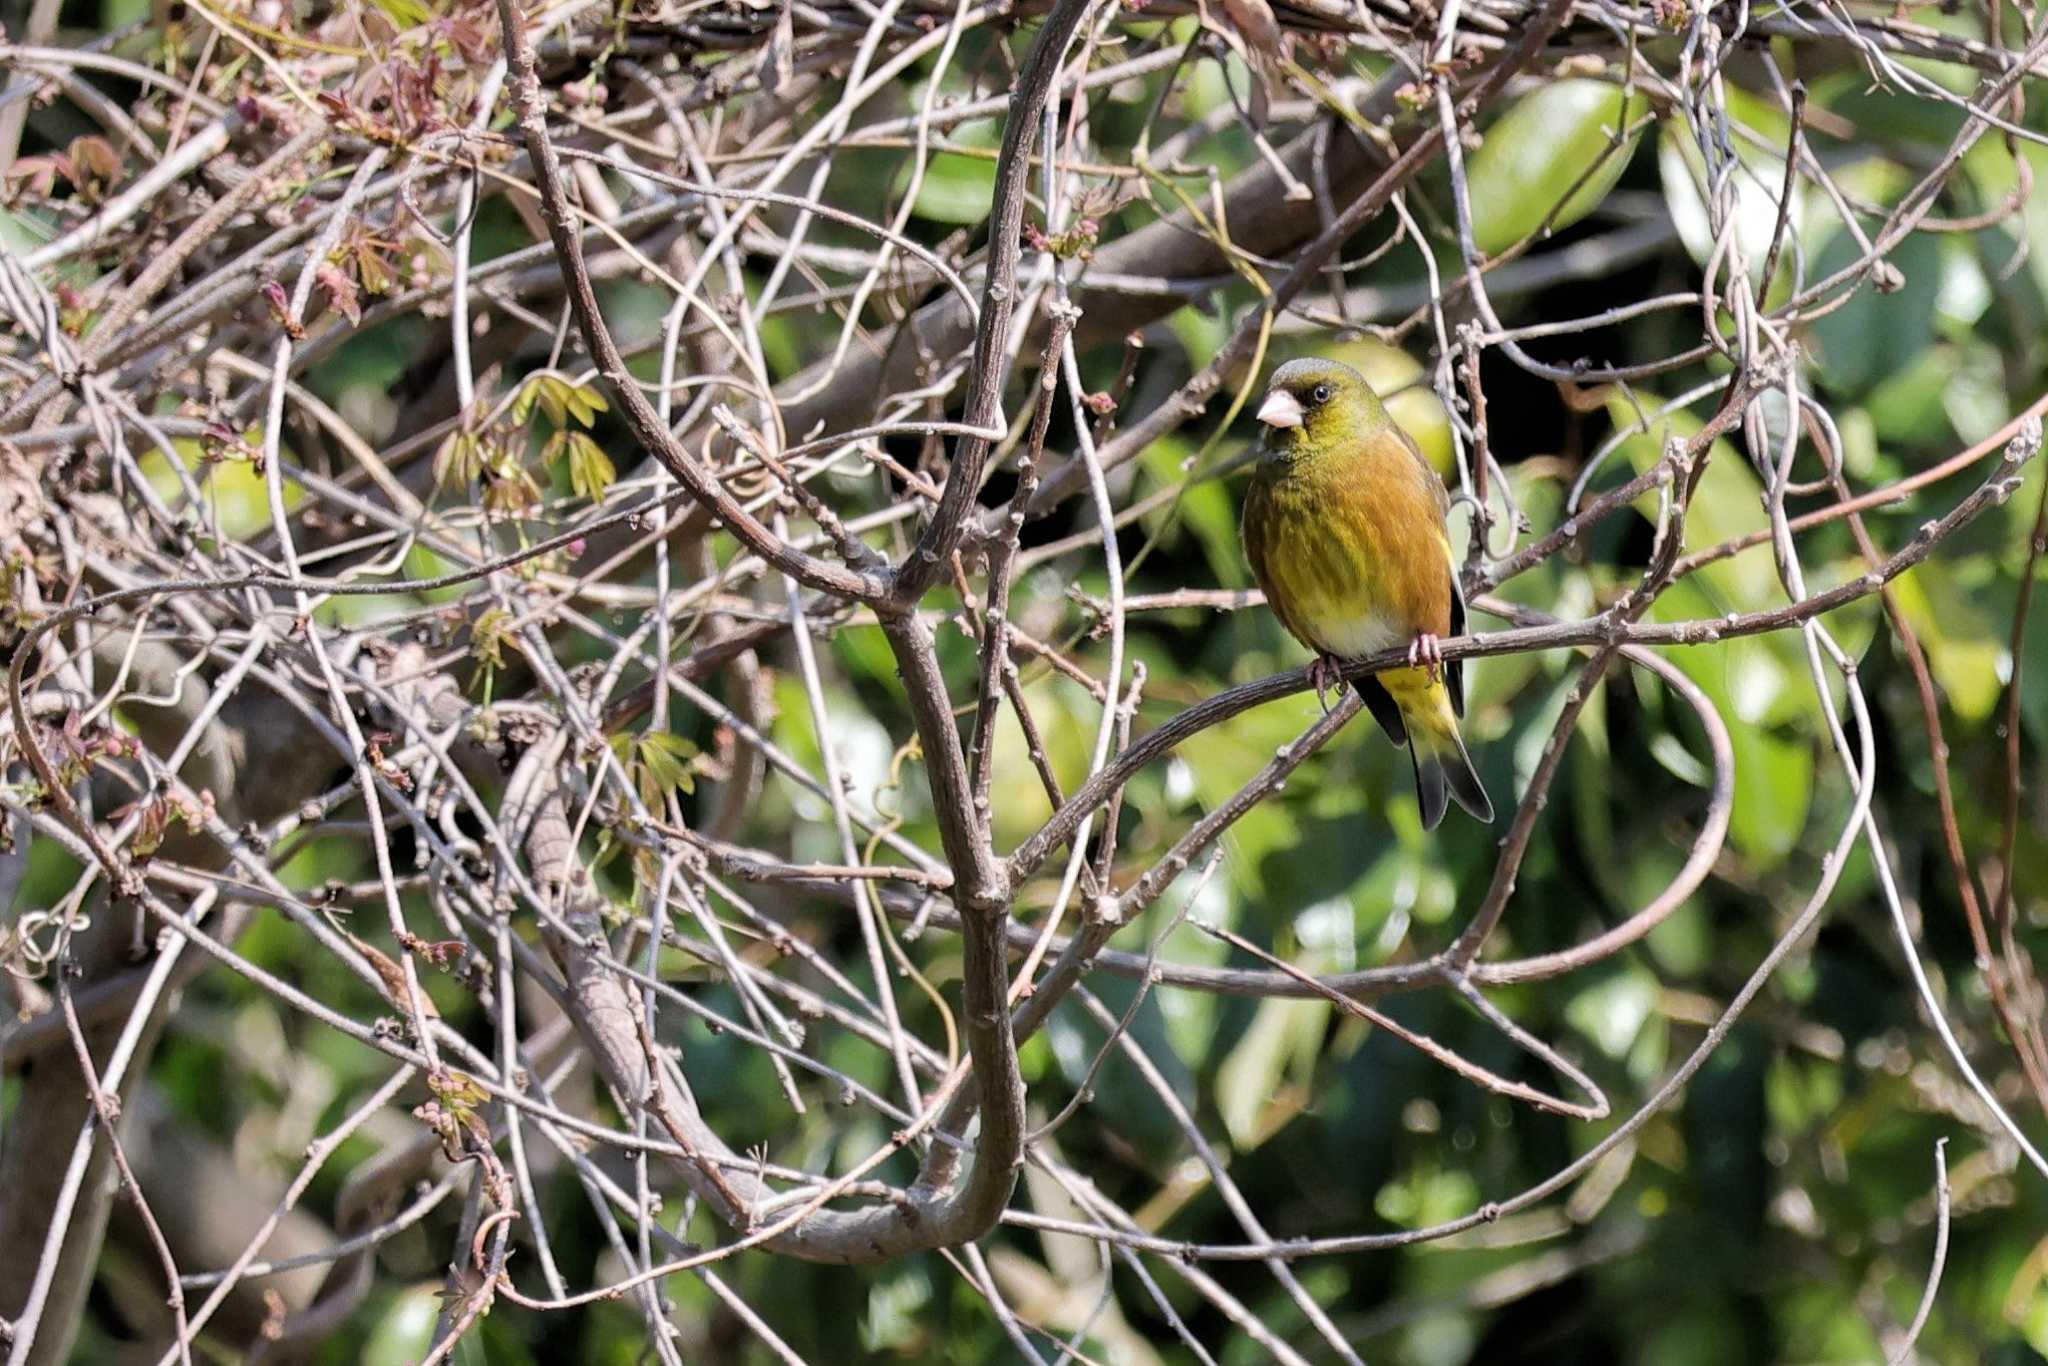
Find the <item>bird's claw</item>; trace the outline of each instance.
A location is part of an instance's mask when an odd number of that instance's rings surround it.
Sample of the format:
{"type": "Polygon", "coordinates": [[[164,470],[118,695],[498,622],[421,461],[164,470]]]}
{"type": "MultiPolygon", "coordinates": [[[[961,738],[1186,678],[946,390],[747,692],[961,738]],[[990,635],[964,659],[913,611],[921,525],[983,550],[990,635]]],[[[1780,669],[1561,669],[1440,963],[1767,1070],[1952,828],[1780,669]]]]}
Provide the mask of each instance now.
{"type": "Polygon", "coordinates": [[[1408,667],[1426,669],[1431,682],[1437,681],[1441,673],[1444,661],[1440,638],[1433,633],[1421,633],[1411,643],[1408,653],[1408,667]]]}
{"type": "Polygon", "coordinates": [[[1309,668],[1309,680],[1326,715],[1330,709],[1329,692],[1342,689],[1343,683],[1341,662],[1336,656],[1319,653],[1309,668]]]}

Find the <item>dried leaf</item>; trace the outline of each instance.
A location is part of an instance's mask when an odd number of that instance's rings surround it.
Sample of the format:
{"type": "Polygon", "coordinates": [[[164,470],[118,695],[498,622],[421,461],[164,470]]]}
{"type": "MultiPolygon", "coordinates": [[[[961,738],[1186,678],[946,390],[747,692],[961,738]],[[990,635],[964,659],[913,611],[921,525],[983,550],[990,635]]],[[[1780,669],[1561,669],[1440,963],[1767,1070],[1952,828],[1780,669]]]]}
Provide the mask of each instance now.
{"type": "Polygon", "coordinates": [[[343,271],[333,264],[323,264],[316,272],[316,284],[326,295],[331,306],[346,318],[352,327],[360,325],[362,315],[358,291],[355,284],[343,271]]]}
{"type": "Polygon", "coordinates": [[[106,139],[97,135],[84,135],[72,140],[67,149],[68,177],[84,199],[97,200],[121,178],[121,158],[106,139]]]}
{"type": "Polygon", "coordinates": [[[346,936],[352,945],[370,964],[379,977],[387,997],[396,1008],[408,1015],[412,1013],[411,1001],[418,999],[420,1014],[427,1018],[439,1018],[439,1012],[431,1000],[422,992],[415,998],[409,987],[403,967],[382,951],[352,933],[346,936]]]}

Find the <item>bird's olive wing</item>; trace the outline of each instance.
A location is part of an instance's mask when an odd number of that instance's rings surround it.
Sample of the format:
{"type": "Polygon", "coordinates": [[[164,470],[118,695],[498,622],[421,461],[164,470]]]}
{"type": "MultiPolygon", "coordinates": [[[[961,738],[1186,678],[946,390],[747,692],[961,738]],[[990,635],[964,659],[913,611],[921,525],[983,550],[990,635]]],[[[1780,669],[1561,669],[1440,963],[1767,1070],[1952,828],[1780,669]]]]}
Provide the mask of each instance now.
{"type": "MultiPolygon", "coordinates": [[[[1439,516],[1439,538],[1443,546],[1451,591],[1449,634],[1454,637],[1465,633],[1466,607],[1461,577],[1444,523],[1449,516],[1450,498],[1444,482],[1412,437],[1396,423],[1393,428],[1416,463],[1421,478],[1432,494],[1439,516]]],[[[1455,716],[1463,717],[1465,706],[1462,661],[1450,661],[1445,666],[1445,676],[1455,716]]]]}
{"type": "MultiPolygon", "coordinates": [[[[1454,559],[1450,555],[1448,536],[1444,538],[1451,587],[1450,634],[1454,637],[1466,633],[1466,606],[1461,577],[1454,559]]],[[[1462,719],[1465,709],[1462,661],[1455,660],[1445,663],[1446,681],[1454,714],[1462,719]]]]}
{"type": "Polygon", "coordinates": [[[1396,422],[1391,428],[1400,438],[1401,442],[1413,459],[1425,485],[1431,491],[1440,519],[1447,519],[1450,511],[1450,498],[1442,478],[1409,433],[1396,422]]]}

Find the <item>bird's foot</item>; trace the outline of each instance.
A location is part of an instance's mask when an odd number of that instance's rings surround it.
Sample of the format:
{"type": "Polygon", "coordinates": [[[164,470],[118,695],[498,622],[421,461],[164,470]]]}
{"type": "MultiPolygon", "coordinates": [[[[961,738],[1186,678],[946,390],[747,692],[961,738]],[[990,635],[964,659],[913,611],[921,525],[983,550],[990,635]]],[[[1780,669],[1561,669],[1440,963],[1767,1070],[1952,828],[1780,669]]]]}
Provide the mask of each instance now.
{"type": "Polygon", "coordinates": [[[1336,656],[1320,652],[1309,667],[1309,679],[1326,716],[1331,706],[1328,694],[1332,691],[1341,692],[1344,682],[1342,674],[1342,661],[1336,656]]]}
{"type": "Polygon", "coordinates": [[[1409,668],[1425,668],[1432,683],[1440,678],[1444,662],[1440,638],[1432,633],[1421,633],[1411,643],[1408,653],[1409,668]]]}

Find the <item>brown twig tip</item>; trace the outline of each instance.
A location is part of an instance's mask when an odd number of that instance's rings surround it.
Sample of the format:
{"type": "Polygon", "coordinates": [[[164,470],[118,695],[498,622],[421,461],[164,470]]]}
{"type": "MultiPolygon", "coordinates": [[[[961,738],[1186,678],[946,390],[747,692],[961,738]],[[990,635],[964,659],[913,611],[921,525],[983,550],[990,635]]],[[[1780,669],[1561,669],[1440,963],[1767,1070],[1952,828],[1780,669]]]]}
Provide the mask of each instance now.
{"type": "Polygon", "coordinates": [[[2026,417],[2006,447],[2003,458],[2007,465],[2015,467],[2023,465],[2032,460],[2041,450],[2043,443],[2043,420],[2037,412],[2026,417]]]}

